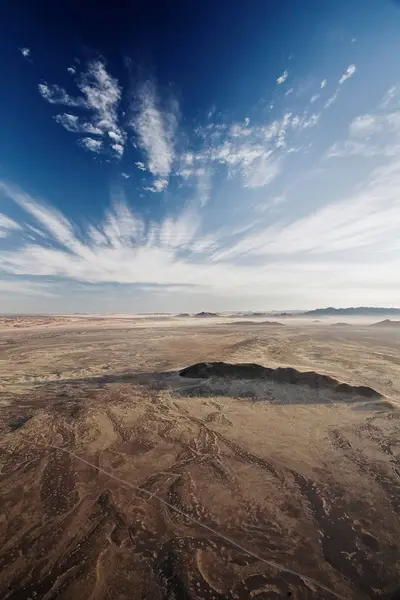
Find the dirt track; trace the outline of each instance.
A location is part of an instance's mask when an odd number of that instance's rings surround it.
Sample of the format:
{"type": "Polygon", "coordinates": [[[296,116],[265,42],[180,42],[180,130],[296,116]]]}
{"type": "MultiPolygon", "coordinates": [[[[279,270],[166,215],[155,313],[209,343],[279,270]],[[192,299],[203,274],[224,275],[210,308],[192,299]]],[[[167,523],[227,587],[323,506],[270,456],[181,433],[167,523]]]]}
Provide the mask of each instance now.
{"type": "Polygon", "coordinates": [[[220,325],[131,327],[106,322],[101,325],[29,329],[3,333],[0,346],[3,369],[0,416],[1,430],[0,455],[0,597],[10,599],[107,599],[111,598],[198,599],[296,598],[300,599],[379,598],[400,586],[400,483],[398,387],[398,337],[380,331],[290,326],[260,330],[220,325]],[[355,385],[370,385],[387,397],[381,402],[343,396],[335,402],[317,390],[276,385],[269,390],[258,386],[254,395],[223,382],[185,382],[172,372],[192,363],[212,360],[256,361],[267,366],[291,366],[304,370],[315,364],[317,370],[355,385]],[[353,359],[354,368],[345,380],[346,367],[353,359]],[[328,355],[342,357],[328,362],[328,355]]]}

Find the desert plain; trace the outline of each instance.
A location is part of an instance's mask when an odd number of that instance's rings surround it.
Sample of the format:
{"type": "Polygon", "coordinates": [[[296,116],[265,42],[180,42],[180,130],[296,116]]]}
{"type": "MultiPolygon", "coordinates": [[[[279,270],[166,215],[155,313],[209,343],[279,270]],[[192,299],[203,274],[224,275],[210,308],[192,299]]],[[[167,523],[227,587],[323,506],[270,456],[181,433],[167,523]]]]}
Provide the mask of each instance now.
{"type": "Polygon", "coordinates": [[[140,600],[206,600],[241,599],[356,600],[394,597],[400,583],[400,328],[394,324],[372,326],[379,318],[325,318],[264,318],[144,316],[62,316],[0,317],[0,599],[5,600],[140,600]],[[266,377],[234,366],[222,373],[215,361],[235,365],[253,363],[269,369],[266,377]],[[183,376],[181,370],[199,363],[203,365],[183,376]]]}

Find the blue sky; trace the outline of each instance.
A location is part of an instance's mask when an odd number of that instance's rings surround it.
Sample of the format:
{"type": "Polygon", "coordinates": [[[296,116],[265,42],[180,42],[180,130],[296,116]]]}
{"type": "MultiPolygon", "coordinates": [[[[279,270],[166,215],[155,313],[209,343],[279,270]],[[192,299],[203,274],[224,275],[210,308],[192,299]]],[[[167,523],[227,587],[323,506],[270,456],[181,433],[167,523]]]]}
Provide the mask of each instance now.
{"type": "Polygon", "coordinates": [[[298,309],[329,305],[400,305],[400,62],[400,3],[388,0],[304,1],[273,2],[255,1],[230,3],[229,12],[222,3],[153,2],[147,9],[124,1],[102,8],[96,2],[70,2],[61,9],[48,1],[12,3],[0,20],[0,44],[3,80],[0,102],[2,129],[0,140],[0,312],[103,312],[298,309]]]}

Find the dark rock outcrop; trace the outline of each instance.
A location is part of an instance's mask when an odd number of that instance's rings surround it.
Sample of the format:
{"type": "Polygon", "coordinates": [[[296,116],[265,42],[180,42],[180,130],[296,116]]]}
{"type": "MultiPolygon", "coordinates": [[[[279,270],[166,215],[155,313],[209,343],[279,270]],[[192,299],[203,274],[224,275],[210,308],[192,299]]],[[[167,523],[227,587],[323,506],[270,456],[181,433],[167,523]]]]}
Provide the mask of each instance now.
{"type": "Polygon", "coordinates": [[[369,398],[374,398],[381,397],[381,394],[372,388],[365,386],[355,386],[343,383],[327,375],[317,373],[313,371],[307,372],[302,372],[290,367],[273,369],[253,363],[243,363],[233,364],[221,362],[212,362],[210,363],[198,363],[184,369],[179,372],[180,376],[190,378],[208,379],[213,378],[246,379],[244,380],[261,379],[295,385],[302,385],[310,387],[314,389],[328,389],[341,394],[357,395],[369,398]]]}

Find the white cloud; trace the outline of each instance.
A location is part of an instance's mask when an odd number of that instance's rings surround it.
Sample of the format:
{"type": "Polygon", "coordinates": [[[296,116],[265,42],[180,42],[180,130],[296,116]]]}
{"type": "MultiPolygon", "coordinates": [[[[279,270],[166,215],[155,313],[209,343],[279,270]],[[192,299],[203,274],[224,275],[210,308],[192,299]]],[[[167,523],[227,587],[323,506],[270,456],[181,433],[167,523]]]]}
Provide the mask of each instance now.
{"type": "Polygon", "coordinates": [[[69,74],[74,75],[76,74],[76,70],[75,66],[71,66],[67,68],[67,70],[69,74]]]}
{"type": "Polygon", "coordinates": [[[350,125],[349,132],[351,136],[360,137],[365,137],[377,132],[381,129],[381,125],[378,118],[370,114],[366,114],[355,118],[350,125]]]}
{"type": "Polygon", "coordinates": [[[120,158],[123,156],[124,151],[124,147],[122,144],[116,143],[114,144],[112,144],[111,147],[114,151],[116,156],[120,158]]]}
{"type": "MultiPolygon", "coordinates": [[[[174,175],[174,192],[165,203],[152,199],[144,211],[157,202],[157,221],[140,215],[123,203],[114,204],[101,220],[89,224],[75,222],[17,189],[4,184],[3,191],[19,205],[18,215],[23,211],[34,225],[13,222],[14,212],[0,217],[0,236],[11,235],[0,255],[0,271],[10,276],[20,275],[72,280],[94,285],[123,284],[145,286],[149,292],[158,285],[171,292],[190,286],[193,292],[237,298],[239,294],[264,296],[272,289],[284,290],[294,299],[303,291],[315,300],[318,290],[327,297],[340,287],[351,290],[353,283],[368,290],[391,285],[400,261],[397,225],[400,219],[400,165],[394,161],[400,154],[400,121],[395,87],[389,90],[376,112],[358,116],[350,123],[347,138],[331,146],[327,156],[366,156],[354,165],[364,170],[358,187],[349,191],[350,180],[359,172],[347,161],[333,160],[305,183],[310,160],[317,171],[319,148],[337,129],[333,121],[322,134],[312,128],[324,126],[323,102],[328,108],[342,92],[342,84],[327,94],[325,80],[318,82],[314,97],[308,90],[296,95],[296,110],[286,111],[287,101],[278,93],[273,119],[261,102],[251,113],[251,122],[245,112],[232,123],[216,109],[204,121],[187,122],[181,136],[176,131],[177,109],[158,97],[151,83],[140,88],[132,124],[136,135],[129,139],[135,150],[132,161],[142,173],[131,174],[149,193],[163,192],[174,175]],[[380,163],[371,157],[383,157],[388,166],[369,175],[367,169],[380,163]],[[313,143],[315,152],[306,152],[313,143]],[[193,129],[194,139],[186,135],[193,129]]],[[[90,63],[83,76],[77,78],[78,98],[72,97],[63,88],[41,84],[40,92],[50,103],[71,106],[53,117],[65,130],[79,135],[78,143],[88,151],[121,157],[128,139],[120,120],[122,91],[117,80],[108,75],[102,63],[90,63]]],[[[118,168],[120,188],[132,193],[134,186],[121,181],[130,177],[129,165],[118,168]]],[[[350,66],[341,78],[341,84],[354,74],[350,66]]]]}
{"type": "Polygon", "coordinates": [[[230,131],[230,135],[235,138],[236,137],[240,137],[247,136],[251,134],[251,129],[249,129],[249,119],[248,122],[243,125],[239,123],[235,123],[231,125],[230,131]]]}
{"type": "Polygon", "coordinates": [[[345,73],[343,74],[339,80],[339,85],[343,84],[344,82],[353,76],[353,75],[356,71],[356,65],[352,64],[348,66],[345,73]]]}
{"type": "Polygon", "coordinates": [[[286,69],[282,74],[282,75],[277,78],[276,83],[279,85],[283,84],[287,79],[288,77],[288,72],[286,69]]]}
{"type": "Polygon", "coordinates": [[[45,236],[45,234],[40,230],[29,224],[25,224],[25,227],[28,229],[37,236],[44,238],[45,236]]]}
{"type": "Polygon", "coordinates": [[[398,108],[398,90],[397,86],[393,85],[388,90],[385,94],[379,106],[380,108],[384,109],[389,108],[393,108],[393,104],[397,105],[394,107],[398,108]]]}
{"type": "Polygon", "coordinates": [[[327,101],[324,106],[325,109],[330,107],[337,99],[339,95],[340,89],[341,88],[337,88],[335,92],[327,101]]]}
{"type": "Polygon", "coordinates": [[[307,129],[315,126],[319,123],[320,117],[320,116],[321,115],[313,113],[309,118],[305,118],[302,123],[301,126],[303,129],[307,129]]]}
{"type": "Polygon", "coordinates": [[[212,184],[211,186],[212,172],[210,169],[199,168],[201,169],[197,169],[196,176],[197,180],[196,193],[196,199],[199,204],[200,208],[204,208],[207,204],[210,198],[211,194],[212,184]]]}
{"type": "Polygon", "coordinates": [[[339,157],[358,156],[371,157],[379,155],[381,153],[377,147],[373,145],[369,144],[365,144],[365,142],[352,139],[348,139],[343,142],[337,142],[331,146],[327,153],[327,157],[339,157]]]}
{"type": "Polygon", "coordinates": [[[94,61],[89,63],[87,71],[83,74],[78,83],[78,87],[86,98],[86,104],[89,110],[93,111],[93,117],[96,125],[106,133],[120,135],[122,140],[124,136],[119,129],[117,111],[119,102],[121,98],[121,91],[117,79],[113,78],[106,70],[105,65],[100,61],[94,61]]]}
{"type": "Polygon", "coordinates": [[[24,58],[30,58],[31,54],[31,52],[30,48],[26,47],[23,47],[19,49],[21,53],[24,58]]]}
{"type": "Polygon", "coordinates": [[[154,193],[158,193],[164,191],[168,186],[168,179],[166,178],[161,178],[154,180],[154,181],[152,186],[145,186],[143,189],[150,192],[154,193]]]}
{"type": "Polygon", "coordinates": [[[279,174],[282,168],[282,164],[280,160],[272,158],[268,156],[264,156],[264,157],[257,159],[252,166],[247,175],[245,187],[254,188],[263,187],[271,183],[279,174]]]}
{"type": "Polygon", "coordinates": [[[171,172],[175,155],[174,146],[174,137],[176,126],[176,115],[174,111],[166,112],[161,110],[156,94],[154,85],[150,82],[146,82],[139,90],[139,109],[131,124],[137,134],[139,146],[145,153],[147,160],[147,169],[156,179],[153,185],[147,189],[151,191],[162,191],[168,184],[168,179],[171,172]]]}
{"type": "Polygon", "coordinates": [[[108,132],[108,136],[116,143],[119,144],[123,144],[124,142],[124,136],[117,132],[112,130],[108,132]]]}
{"type": "Polygon", "coordinates": [[[82,121],[79,117],[68,113],[55,115],[54,119],[66,129],[67,131],[77,133],[88,133],[94,135],[102,135],[103,131],[89,122],[82,121]]]}
{"type": "Polygon", "coordinates": [[[80,98],[74,98],[68,95],[66,91],[62,88],[57,85],[49,85],[46,83],[42,83],[38,85],[39,91],[43,98],[51,104],[59,104],[72,107],[86,107],[84,99],[80,98]]]}
{"type": "Polygon", "coordinates": [[[12,219],[5,215],[1,213],[0,214],[0,229],[7,230],[17,229],[21,229],[21,226],[16,222],[12,219]]]}
{"type": "MultiPolygon", "coordinates": [[[[73,107],[79,107],[85,109],[89,114],[86,120],[74,115],[67,113],[55,116],[56,121],[69,131],[76,133],[88,133],[94,135],[101,135],[103,139],[102,147],[106,147],[108,142],[113,155],[119,159],[123,156],[126,134],[119,124],[118,109],[122,92],[117,80],[108,73],[104,64],[99,59],[89,63],[86,69],[77,81],[77,85],[82,95],[75,98],[70,96],[64,89],[57,85],[39,84],[39,91],[43,98],[52,104],[58,104],[73,107]]],[[[101,147],[96,144],[79,141],[78,144],[89,149],[101,147]]],[[[74,67],[69,67],[68,70],[71,74],[75,74],[74,67]]]]}
{"type": "Polygon", "coordinates": [[[327,83],[327,79],[323,79],[320,84],[320,88],[322,89],[326,87],[327,83]]]}
{"type": "Polygon", "coordinates": [[[214,165],[218,168],[225,166],[228,172],[228,177],[241,177],[243,188],[256,188],[270,185],[276,178],[282,170],[284,157],[302,149],[301,143],[301,135],[304,130],[314,127],[319,123],[320,115],[315,113],[310,115],[306,109],[303,113],[297,114],[290,112],[285,112],[280,119],[276,119],[270,122],[258,124],[247,119],[242,123],[234,123],[229,127],[221,128],[218,123],[210,123],[200,131],[204,146],[198,151],[186,151],[181,157],[182,166],[174,173],[186,180],[198,173],[198,169],[214,165]],[[296,135],[296,145],[294,145],[294,135],[296,135]]]}
{"type": "Polygon", "coordinates": [[[334,253],[342,253],[344,270],[349,259],[347,252],[357,250],[363,252],[365,260],[366,255],[372,259],[376,253],[388,251],[396,245],[398,224],[400,217],[400,202],[397,191],[400,181],[400,162],[395,161],[387,167],[378,169],[373,172],[363,188],[353,195],[338,202],[329,204],[308,215],[289,224],[281,227],[274,225],[246,237],[233,246],[216,255],[217,260],[232,260],[240,256],[270,256],[275,258],[287,255],[298,256],[302,253],[310,256],[314,255],[321,257],[334,253]]]}
{"type": "MultiPolygon", "coordinates": [[[[207,291],[208,296],[236,294],[247,296],[266,295],[272,288],[296,298],[307,280],[307,293],[314,297],[326,298],[345,288],[347,294],[357,285],[365,296],[365,290],[373,292],[378,284],[382,294],[393,288],[393,275],[399,271],[398,244],[400,161],[394,160],[383,168],[375,169],[358,190],[339,201],[328,204],[289,222],[282,219],[271,224],[260,222],[203,234],[201,213],[190,206],[177,215],[165,217],[160,223],[146,222],[137,216],[124,204],[118,204],[105,214],[103,221],[82,232],[60,213],[45,206],[18,189],[2,184],[2,190],[45,229],[53,242],[51,247],[45,247],[40,240],[0,254],[0,270],[11,275],[30,275],[72,279],[90,283],[113,283],[171,286],[195,285],[197,292],[207,291]]],[[[277,206],[287,198],[278,196],[269,203],[277,206]]]]}
{"type": "Polygon", "coordinates": [[[384,113],[380,105],[378,112],[358,116],[349,124],[348,137],[343,141],[335,142],[329,149],[327,153],[328,157],[363,156],[365,157],[382,156],[391,157],[396,155],[400,149],[400,113],[396,111],[384,113]]]}
{"type": "Polygon", "coordinates": [[[100,140],[96,140],[92,138],[86,137],[79,140],[78,139],[78,144],[80,145],[87,150],[97,153],[98,153],[102,150],[103,146],[103,142],[100,140]]]}
{"type": "Polygon", "coordinates": [[[58,296],[51,289],[50,285],[40,282],[28,281],[0,280],[0,294],[8,294],[20,296],[35,296],[52,298],[58,296]]]}

